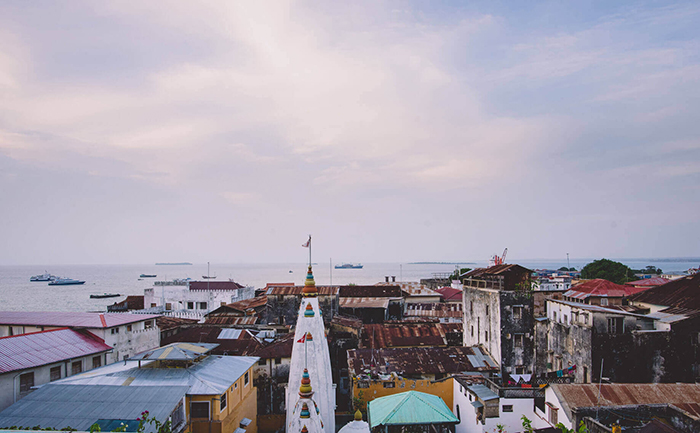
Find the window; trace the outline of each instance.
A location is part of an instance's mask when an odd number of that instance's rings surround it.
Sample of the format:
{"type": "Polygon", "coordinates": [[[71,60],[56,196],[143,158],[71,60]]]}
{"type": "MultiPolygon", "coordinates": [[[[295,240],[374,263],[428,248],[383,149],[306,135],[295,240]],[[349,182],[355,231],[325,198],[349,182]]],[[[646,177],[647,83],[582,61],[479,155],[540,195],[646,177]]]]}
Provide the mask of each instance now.
{"type": "Polygon", "coordinates": [[[80,361],[76,361],[72,363],[71,367],[72,375],[74,375],[78,374],[82,372],[82,362],[80,361]]]}
{"type": "Polygon", "coordinates": [[[392,382],[383,382],[383,387],[386,388],[395,388],[395,382],[391,381],[392,382]]]}
{"type": "Polygon", "coordinates": [[[246,372],[244,376],[244,386],[247,386],[249,382],[249,372],[246,372]]]}
{"type": "Polygon", "coordinates": [[[517,347],[523,347],[523,338],[524,338],[523,334],[514,334],[514,346],[517,347]]]}
{"type": "Polygon", "coordinates": [[[34,385],[34,372],[28,372],[30,373],[21,374],[19,379],[20,383],[20,393],[27,392],[29,392],[34,385]]]}
{"type": "Polygon", "coordinates": [[[55,381],[61,379],[61,366],[55,366],[57,367],[52,367],[50,370],[50,381],[55,381]]]}
{"type": "Polygon", "coordinates": [[[119,332],[119,328],[117,327],[111,329],[111,333],[112,335],[120,333],[119,332]]]}
{"type": "Polygon", "coordinates": [[[358,381],[358,388],[369,388],[369,381],[358,381]]]}
{"type": "Polygon", "coordinates": [[[101,367],[101,356],[94,356],[92,360],[92,366],[93,370],[95,368],[101,367]]]}
{"type": "Polygon", "coordinates": [[[153,321],[151,320],[149,320],[144,322],[144,328],[147,329],[153,328],[153,321]]]}
{"type": "Polygon", "coordinates": [[[557,313],[555,310],[553,313],[553,321],[556,322],[557,320],[557,313]]]}
{"type": "Polygon", "coordinates": [[[194,308],[194,302],[187,302],[187,309],[193,310],[194,308]]]}
{"type": "Polygon", "coordinates": [[[470,313],[473,313],[473,301],[470,301],[470,313]]]}
{"type": "Polygon", "coordinates": [[[282,363],[282,361],[280,357],[276,358],[275,359],[275,364],[277,365],[282,363]]]}
{"type": "Polygon", "coordinates": [[[546,404],[549,406],[549,421],[552,425],[556,425],[558,422],[558,408],[557,408],[553,406],[549,403],[546,404]]]}
{"type": "Polygon", "coordinates": [[[585,314],[583,315],[584,319],[584,324],[586,324],[587,326],[588,322],[588,314],[585,314]]]}
{"type": "Polygon", "coordinates": [[[166,305],[165,309],[168,310],[172,310],[172,303],[166,303],[166,305]]]}
{"type": "Polygon", "coordinates": [[[157,306],[156,303],[151,303],[151,308],[153,308],[157,306]]]}
{"type": "Polygon", "coordinates": [[[132,325],[130,324],[126,326],[126,330],[127,332],[131,332],[132,330],[132,325]]]}
{"type": "Polygon", "coordinates": [[[608,304],[608,299],[606,298],[601,298],[600,303],[600,305],[605,306],[609,305],[608,304]]]}
{"type": "Polygon", "coordinates": [[[258,360],[258,365],[261,366],[265,366],[266,364],[266,359],[262,358],[260,358],[259,362],[258,360]]]}
{"type": "Polygon", "coordinates": [[[485,331],[485,341],[488,342],[488,331],[485,331]]]}
{"type": "Polygon", "coordinates": [[[225,306],[226,304],[226,302],[225,301],[221,301],[220,304],[220,306],[225,306]]]}
{"type": "Polygon", "coordinates": [[[207,309],[207,302],[198,302],[199,309],[203,310],[207,309]]]}
{"type": "Polygon", "coordinates": [[[486,312],[487,317],[489,314],[489,306],[486,306],[486,310],[485,310],[486,312]]]}
{"type": "Polygon", "coordinates": [[[611,317],[613,318],[608,318],[607,323],[608,321],[608,333],[613,334],[622,334],[623,332],[623,318],[621,317],[611,317]]]}
{"type": "Polygon", "coordinates": [[[502,407],[502,411],[505,412],[513,412],[513,405],[503,405],[502,407]]]}
{"type": "Polygon", "coordinates": [[[569,324],[568,321],[568,317],[565,313],[563,316],[563,323],[567,325],[569,324]]]}
{"type": "Polygon", "coordinates": [[[220,397],[220,412],[221,412],[226,408],[227,402],[227,395],[225,391],[220,397]]]}
{"type": "Polygon", "coordinates": [[[519,320],[522,318],[522,313],[523,307],[521,306],[514,306],[513,309],[513,318],[519,320]]]}
{"type": "Polygon", "coordinates": [[[471,329],[471,337],[475,336],[474,335],[474,328],[472,324],[471,329]]]}
{"type": "Polygon", "coordinates": [[[210,415],[209,402],[191,402],[190,408],[191,410],[191,418],[205,418],[209,419],[210,415]]]}
{"type": "Polygon", "coordinates": [[[461,423],[461,417],[459,405],[456,405],[456,414],[458,418],[458,419],[461,423]]]}

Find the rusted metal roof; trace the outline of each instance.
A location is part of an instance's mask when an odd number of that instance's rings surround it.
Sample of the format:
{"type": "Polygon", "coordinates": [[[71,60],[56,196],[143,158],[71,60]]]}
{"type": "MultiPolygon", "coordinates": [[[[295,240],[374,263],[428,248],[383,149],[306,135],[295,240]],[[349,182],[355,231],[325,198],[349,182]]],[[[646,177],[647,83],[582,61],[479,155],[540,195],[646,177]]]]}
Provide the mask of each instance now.
{"type": "Polygon", "coordinates": [[[612,384],[554,384],[550,385],[571,420],[571,409],[582,407],[634,405],[639,404],[673,404],[678,407],[683,404],[683,410],[687,411],[696,418],[700,417],[700,384],[678,384],[662,383],[626,384],[614,383],[612,384]],[[597,394],[600,385],[600,400],[597,394]]]}
{"type": "Polygon", "coordinates": [[[340,286],[339,296],[342,298],[345,297],[371,297],[375,298],[380,297],[402,297],[401,287],[396,283],[388,285],[355,286],[340,286]]]}
{"type": "MultiPolygon", "coordinates": [[[[292,295],[301,296],[304,286],[274,285],[268,285],[266,293],[268,295],[292,295]]],[[[339,286],[316,286],[317,291],[319,296],[333,296],[339,294],[339,286]]]]}
{"type": "Polygon", "coordinates": [[[193,290],[197,291],[200,290],[236,290],[246,287],[242,285],[233,281],[190,281],[189,284],[189,290],[193,290]]]}
{"type": "Polygon", "coordinates": [[[463,297],[463,291],[455,288],[449,287],[443,287],[434,290],[440,294],[445,301],[462,301],[463,297]]]}
{"type": "Polygon", "coordinates": [[[462,303],[412,303],[406,305],[404,316],[413,317],[434,317],[457,318],[461,318],[463,314],[462,309],[462,303]]]}
{"type": "Polygon", "coordinates": [[[239,356],[248,355],[261,347],[261,343],[245,330],[225,328],[218,326],[200,326],[202,325],[188,328],[176,334],[162,338],[161,345],[165,345],[178,342],[203,343],[214,343],[218,345],[212,352],[213,354],[224,355],[222,354],[239,356]],[[237,338],[226,338],[235,336],[237,338]]]}
{"type": "Polygon", "coordinates": [[[0,338],[0,373],[26,369],[99,353],[112,350],[110,346],[106,345],[102,340],[86,331],[77,331],[66,328],[52,330],[0,338]]]}
{"type": "Polygon", "coordinates": [[[198,322],[198,320],[194,319],[181,318],[177,317],[161,316],[156,319],[156,323],[161,332],[176,328],[182,325],[193,324],[198,322]]]}
{"type": "Polygon", "coordinates": [[[653,278],[648,278],[634,281],[625,283],[625,285],[636,286],[651,287],[655,287],[666,283],[672,280],[666,278],[660,277],[651,277],[653,278]]]}
{"type": "Polygon", "coordinates": [[[530,274],[534,271],[531,270],[516,264],[503,264],[501,265],[497,265],[486,268],[478,268],[471,271],[463,275],[468,278],[477,278],[485,276],[492,276],[501,275],[508,272],[522,273],[526,273],[530,274]]]}
{"type": "Polygon", "coordinates": [[[240,315],[244,315],[252,310],[257,311],[264,308],[267,304],[267,295],[263,295],[227,304],[222,306],[212,311],[206,315],[208,317],[223,314],[237,313],[240,315]]]}
{"type": "MultiPolygon", "coordinates": [[[[403,296],[408,297],[440,297],[440,294],[431,289],[427,286],[418,282],[402,282],[398,283],[403,293],[403,296]]],[[[396,285],[397,283],[379,283],[378,286],[396,285]]]]}
{"type": "Polygon", "coordinates": [[[495,361],[477,347],[463,347],[390,348],[392,349],[352,349],[347,351],[349,369],[356,377],[365,374],[388,374],[393,372],[402,375],[434,374],[438,373],[447,374],[480,371],[498,371],[498,367],[495,361]]]}
{"type": "Polygon", "coordinates": [[[625,285],[619,285],[604,279],[591,279],[572,286],[570,290],[563,294],[564,296],[582,299],[590,297],[622,297],[631,295],[647,289],[650,287],[637,287],[625,285]]]}
{"type": "Polygon", "coordinates": [[[342,298],[341,296],[339,303],[341,308],[374,308],[387,309],[389,304],[390,300],[389,298],[379,297],[358,297],[342,298]]]}
{"type": "Polygon", "coordinates": [[[337,325],[349,327],[357,329],[362,328],[363,324],[361,319],[355,317],[336,314],[333,318],[331,322],[333,324],[337,324],[337,325]]]}
{"type": "Polygon", "coordinates": [[[259,316],[241,316],[221,315],[216,316],[210,316],[205,318],[204,324],[211,325],[255,325],[260,318],[259,316]]]}
{"type": "Polygon", "coordinates": [[[667,283],[633,295],[629,297],[630,301],[640,302],[671,307],[678,307],[693,310],[700,310],[700,273],[673,280],[667,283]]]}
{"type": "Polygon", "coordinates": [[[280,336],[278,340],[266,346],[257,349],[252,355],[265,359],[282,358],[291,358],[294,341],[294,333],[288,333],[280,336]]]}
{"type": "Polygon", "coordinates": [[[156,314],[105,313],[67,312],[14,312],[4,311],[0,313],[0,324],[5,325],[47,326],[70,327],[99,328],[108,328],[156,318],[160,316],[156,314]]]}
{"type": "Polygon", "coordinates": [[[128,295],[126,299],[120,302],[116,302],[112,305],[125,308],[128,310],[139,310],[144,309],[144,295],[128,295]]]}
{"type": "Polygon", "coordinates": [[[364,325],[361,337],[361,347],[366,348],[377,349],[395,347],[448,346],[447,334],[452,334],[461,333],[463,328],[461,323],[405,323],[389,324],[385,323],[383,324],[370,324],[364,325]]]}

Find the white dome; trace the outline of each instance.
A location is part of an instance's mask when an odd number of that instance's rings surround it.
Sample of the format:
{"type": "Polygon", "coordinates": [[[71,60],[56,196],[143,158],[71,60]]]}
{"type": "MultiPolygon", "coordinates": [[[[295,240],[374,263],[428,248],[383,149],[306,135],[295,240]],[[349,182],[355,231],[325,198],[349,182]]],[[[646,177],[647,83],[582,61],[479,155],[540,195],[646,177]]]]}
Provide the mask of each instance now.
{"type": "Polygon", "coordinates": [[[354,420],[343,426],[339,431],[339,433],[370,433],[369,424],[365,421],[360,421],[354,420]]]}

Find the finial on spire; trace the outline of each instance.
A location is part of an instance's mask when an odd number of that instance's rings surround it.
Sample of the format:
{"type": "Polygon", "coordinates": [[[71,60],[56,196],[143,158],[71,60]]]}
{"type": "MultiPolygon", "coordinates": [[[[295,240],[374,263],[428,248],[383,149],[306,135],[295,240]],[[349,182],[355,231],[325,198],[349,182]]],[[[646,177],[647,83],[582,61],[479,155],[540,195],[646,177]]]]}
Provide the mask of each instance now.
{"type": "Polygon", "coordinates": [[[317,294],[317,290],[316,288],[311,265],[309,265],[303,291],[302,290],[303,296],[310,297],[315,297],[317,294]]]}
{"type": "Polygon", "coordinates": [[[306,402],[304,402],[302,408],[300,415],[300,418],[310,418],[310,414],[308,406],[306,402]]]}
{"type": "Polygon", "coordinates": [[[313,337],[311,333],[312,332],[307,332],[305,341],[313,341],[313,337]]]}
{"type": "Polygon", "coordinates": [[[308,433],[308,429],[307,429],[306,425],[304,425],[301,431],[301,433],[308,433]]]}
{"type": "Polygon", "coordinates": [[[362,421],[363,419],[362,413],[359,409],[355,412],[354,416],[354,420],[357,421],[362,421]]]}
{"type": "Polygon", "coordinates": [[[313,391],[310,383],[310,379],[308,369],[305,368],[302,377],[301,381],[301,385],[299,389],[299,395],[303,398],[309,398],[313,395],[313,391]]]}
{"type": "Polygon", "coordinates": [[[315,315],[312,307],[311,304],[307,304],[306,309],[305,307],[304,317],[314,317],[314,315],[315,315]]]}

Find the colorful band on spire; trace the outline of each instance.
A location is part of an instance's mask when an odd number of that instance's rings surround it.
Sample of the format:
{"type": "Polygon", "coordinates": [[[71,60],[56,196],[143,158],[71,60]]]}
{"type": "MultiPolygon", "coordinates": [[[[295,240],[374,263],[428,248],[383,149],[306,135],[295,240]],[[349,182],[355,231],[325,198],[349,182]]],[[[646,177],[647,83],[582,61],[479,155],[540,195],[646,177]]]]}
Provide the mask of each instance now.
{"type": "Polygon", "coordinates": [[[303,291],[302,292],[303,296],[310,297],[316,297],[318,292],[316,288],[311,265],[309,265],[303,291]]]}
{"type": "Polygon", "coordinates": [[[305,398],[309,398],[313,395],[313,391],[310,382],[310,377],[307,369],[305,367],[302,377],[301,381],[301,385],[299,389],[299,393],[300,397],[305,398]]]}
{"type": "Polygon", "coordinates": [[[305,307],[304,317],[314,317],[314,315],[315,315],[312,307],[311,304],[307,304],[306,309],[305,307]]]}

